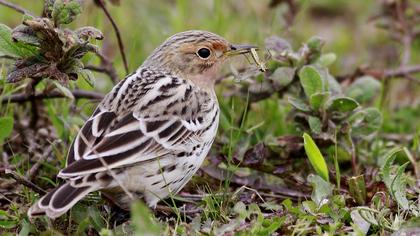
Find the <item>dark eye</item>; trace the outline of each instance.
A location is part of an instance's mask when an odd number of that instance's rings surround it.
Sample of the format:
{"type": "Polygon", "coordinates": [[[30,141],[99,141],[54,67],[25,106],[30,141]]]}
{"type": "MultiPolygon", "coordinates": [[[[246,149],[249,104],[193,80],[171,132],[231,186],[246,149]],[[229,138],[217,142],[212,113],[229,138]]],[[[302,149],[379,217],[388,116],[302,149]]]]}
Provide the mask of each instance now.
{"type": "Polygon", "coordinates": [[[209,57],[211,53],[209,49],[207,48],[201,48],[197,51],[197,55],[202,58],[205,59],[209,57]]]}

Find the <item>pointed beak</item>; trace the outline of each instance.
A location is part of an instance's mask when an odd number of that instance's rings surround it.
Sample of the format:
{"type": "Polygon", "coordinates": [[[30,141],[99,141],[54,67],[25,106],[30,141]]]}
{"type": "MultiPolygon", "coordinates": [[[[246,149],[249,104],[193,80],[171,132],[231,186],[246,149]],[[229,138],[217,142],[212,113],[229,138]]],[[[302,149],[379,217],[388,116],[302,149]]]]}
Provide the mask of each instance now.
{"type": "Polygon", "coordinates": [[[225,52],[225,55],[230,57],[231,56],[239,55],[249,53],[251,52],[251,49],[255,49],[258,50],[258,47],[253,45],[231,45],[229,50],[225,52]]]}

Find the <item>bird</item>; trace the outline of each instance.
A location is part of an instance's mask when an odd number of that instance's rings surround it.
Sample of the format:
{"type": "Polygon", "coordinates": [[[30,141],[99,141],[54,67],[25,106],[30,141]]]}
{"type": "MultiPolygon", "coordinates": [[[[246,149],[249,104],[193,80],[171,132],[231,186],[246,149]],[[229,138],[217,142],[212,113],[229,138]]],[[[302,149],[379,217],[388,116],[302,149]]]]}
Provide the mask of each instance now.
{"type": "Polygon", "coordinates": [[[98,105],[91,116],[84,124],[71,144],[67,155],[66,166],[56,175],[64,181],[45,195],[29,208],[28,213],[29,218],[45,215],[53,220],[64,214],[73,206],[91,192],[99,191],[119,207],[128,210],[132,201],[141,197],[152,209],[161,200],[180,191],[201,166],[215,139],[218,128],[220,109],[214,88],[218,72],[229,57],[245,54],[257,49],[257,46],[233,44],[217,34],[201,30],[190,30],[175,34],[167,39],[150,54],[143,63],[134,73],[117,83],[98,105]]]}

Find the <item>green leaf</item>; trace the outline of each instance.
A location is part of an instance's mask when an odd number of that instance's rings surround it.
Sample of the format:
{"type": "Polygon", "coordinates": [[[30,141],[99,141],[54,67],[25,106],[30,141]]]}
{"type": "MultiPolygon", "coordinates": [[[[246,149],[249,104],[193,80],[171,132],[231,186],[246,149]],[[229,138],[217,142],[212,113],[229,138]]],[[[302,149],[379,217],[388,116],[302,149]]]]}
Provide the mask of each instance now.
{"type": "Polygon", "coordinates": [[[380,175],[383,181],[387,187],[389,190],[392,184],[391,167],[396,157],[396,155],[394,155],[402,150],[399,148],[394,148],[387,152],[387,153],[385,156],[385,161],[381,168],[380,173],[380,175]]]}
{"type": "Polygon", "coordinates": [[[367,235],[368,232],[371,225],[371,223],[365,219],[366,218],[361,215],[361,211],[357,209],[353,210],[350,212],[351,218],[354,224],[353,226],[353,230],[354,230],[356,234],[354,235],[367,235]]]}
{"type": "Polygon", "coordinates": [[[360,103],[368,102],[369,101],[373,99],[376,95],[380,94],[381,87],[382,87],[380,82],[376,79],[370,76],[364,76],[359,78],[353,83],[351,85],[346,91],[346,95],[353,98],[359,102],[360,103]]]}
{"type": "Polygon", "coordinates": [[[13,130],[13,127],[14,121],[13,117],[8,116],[6,117],[1,117],[0,120],[0,143],[4,143],[3,142],[6,138],[10,136],[13,130]]]}
{"type": "Polygon", "coordinates": [[[84,80],[93,88],[95,84],[94,83],[94,77],[93,73],[89,70],[81,69],[83,70],[79,70],[79,75],[81,75],[84,80]]]}
{"type": "Polygon", "coordinates": [[[306,200],[308,201],[303,201],[302,204],[303,209],[307,212],[311,213],[312,214],[316,214],[317,212],[317,207],[318,207],[316,203],[314,201],[306,200]]]}
{"type": "Polygon", "coordinates": [[[3,24],[0,24],[0,55],[6,55],[14,57],[27,57],[35,55],[37,50],[36,48],[19,42],[14,42],[12,38],[12,30],[7,26],[3,24]]]}
{"type": "Polygon", "coordinates": [[[391,191],[393,195],[399,206],[403,208],[404,210],[408,210],[409,208],[409,203],[406,197],[406,179],[404,175],[404,172],[406,167],[409,163],[410,162],[406,162],[406,163],[398,167],[395,178],[393,180],[391,187],[391,191]]]}
{"type": "Polygon", "coordinates": [[[349,181],[349,188],[350,194],[356,201],[359,205],[363,205],[365,204],[366,196],[366,187],[364,177],[363,175],[358,175],[360,176],[355,176],[350,178],[349,181]]]}
{"type": "Polygon", "coordinates": [[[315,170],[318,175],[322,177],[325,181],[329,181],[328,167],[327,166],[324,158],[319,149],[311,137],[306,133],[303,134],[304,143],[304,147],[306,154],[308,157],[311,164],[315,170]]]}
{"type": "Polygon", "coordinates": [[[18,235],[21,236],[27,236],[31,234],[29,233],[35,233],[33,229],[34,226],[29,221],[25,219],[23,219],[20,224],[21,229],[20,230],[18,235]]]}
{"type": "Polygon", "coordinates": [[[335,53],[328,53],[321,55],[319,59],[318,58],[318,62],[321,66],[325,67],[327,67],[329,66],[335,62],[337,57],[335,53]]]}
{"type": "Polygon", "coordinates": [[[23,42],[21,43],[28,44],[33,46],[37,46],[37,47],[41,45],[42,41],[41,39],[37,37],[36,32],[35,32],[31,29],[32,28],[22,24],[13,29],[11,37],[16,41],[23,42]]]}
{"type": "Polygon", "coordinates": [[[20,53],[17,47],[12,40],[11,34],[12,30],[7,26],[3,24],[0,24],[0,55],[5,55],[19,57],[20,55],[20,53]]]}
{"type": "Polygon", "coordinates": [[[270,77],[273,80],[278,82],[280,86],[285,87],[290,84],[293,80],[295,73],[295,69],[290,67],[278,67],[270,77]]]}
{"type": "Polygon", "coordinates": [[[306,104],[305,103],[303,100],[289,96],[288,99],[289,103],[294,107],[299,110],[306,112],[308,112],[310,111],[310,107],[306,104]]]}
{"type": "Polygon", "coordinates": [[[312,37],[308,40],[307,45],[310,50],[317,52],[321,51],[322,48],[325,43],[325,41],[321,38],[317,36],[313,36],[315,37],[312,37]]]}
{"type": "Polygon", "coordinates": [[[321,120],[317,117],[313,116],[309,116],[308,120],[309,126],[312,132],[316,134],[320,134],[322,130],[322,125],[321,120]]]}
{"type": "Polygon", "coordinates": [[[319,208],[325,199],[332,195],[333,186],[327,181],[323,178],[317,175],[310,174],[308,177],[308,182],[310,182],[313,188],[312,194],[311,195],[311,199],[316,203],[319,208]]]}
{"type": "Polygon", "coordinates": [[[54,3],[52,11],[52,17],[56,25],[64,24],[68,24],[75,20],[76,17],[82,12],[82,8],[80,2],[77,0],[56,0],[54,3]]]}
{"type": "Polygon", "coordinates": [[[368,108],[358,111],[352,115],[349,119],[352,129],[352,135],[357,136],[365,137],[377,131],[381,127],[382,123],[382,115],[378,109],[374,108],[368,108]]]}
{"type": "Polygon", "coordinates": [[[17,226],[18,222],[16,219],[16,217],[9,215],[8,211],[0,210],[0,230],[1,228],[8,229],[15,228],[17,226]]]}
{"type": "Polygon", "coordinates": [[[328,88],[328,90],[332,93],[330,94],[337,95],[342,94],[342,90],[341,86],[338,82],[332,75],[327,72],[325,76],[327,82],[328,88]]]}
{"type": "Polygon", "coordinates": [[[106,224],[100,213],[98,208],[96,207],[88,207],[88,212],[90,225],[92,226],[99,232],[101,229],[106,227],[106,224]]]}
{"type": "Polygon", "coordinates": [[[62,85],[58,82],[57,81],[53,81],[54,85],[58,88],[61,93],[67,97],[73,100],[75,99],[74,96],[70,90],[66,87],[62,85]]]}
{"type": "Polygon", "coordinates": [[[246,206],[242,201],[238,201],[235,205],[233,209],[235,213],[237,213],[238,214],[240,219],[246,219],[247,215],[248,216],[246,208],[246,206]]]}
{"type": "Polygon", "coordinates": [[[332,98],[329,102],[329,104],[328,109],[332,111],[345,112],[353,111],[355,109],[360,105],[354,99],[347,97],[338,97],[336,98],[332,98]]]}
{"type": "Polygon", "coordinates": [[[300,82],[302,86],[307,97],[309,98],[314,94],[323,92],[323,80],[319,72],[312,66],[305,66],[299,70],[299,76],[300,82]]]}
{"type": "Polygon", "coordinates": [[[400,236],[407,235],[420,235],[420,216],[415,216],[417,217],[412,217],[411,219],[407,219],[407,221],[402,223],[401,227],[392,235],[400,236]]]}
{"type": "Polygon", "coordinates": [[[17,226],[18,222],[16,221],[0,220],[0,228],[9,229],[15,228],[17,226]]]}
{"type": "Polygon", "coordinates": [[[134,202],[131,207],[131,220],[134,227],[134,235],[162,235],[161,228],[159,224],[156,221],[153,215],[154,214],[151,214],[150,210],[144,203],[139,200],[139,201],[134,202]]]}
{"type": "Polygon", "coordinates": [[[409,204],[406,195],[406,181],[404,177],[404,173],[405,169],[409,162],[406,163],[398,167],[395,175],[392,174],[391,169],[393,163],[396,157],[396,154],[402,150],[401,148],[394,148],[387,153],[385,158],[385,162],[381,168],[380,175],[383,181],[390,192],[391,196],[397,201],[398,205],[405,209],[405,210],[409,208],[409,204]]]}
{"type": "Polygon", "coordinates": [[[322,93],[316,93],[312,95],[311,96],[309,102],[312,109],[316,111],[323,108],[325,104],[328,100],[330,96],[331,93],[329,92],[324,92],[322,93]]]}

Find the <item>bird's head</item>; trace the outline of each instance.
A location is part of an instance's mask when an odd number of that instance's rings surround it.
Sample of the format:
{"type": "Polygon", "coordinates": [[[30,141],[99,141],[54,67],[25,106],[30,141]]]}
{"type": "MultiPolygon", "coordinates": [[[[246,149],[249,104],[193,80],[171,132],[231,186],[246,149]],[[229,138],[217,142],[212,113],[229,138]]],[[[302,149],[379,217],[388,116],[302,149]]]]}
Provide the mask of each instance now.
{"type": "Polygon", "coordinates": [[[232,44],[222,37],[216,34],[206,31],[192,30],[175,34],[169,38],[152,53],[146,60],[143,65],[163,69],[172,72],[192,81],[194,83],[201,87],[208,88],[213,88],[217,73],[227,58],[236,55],[247,53],[253,48],[258,47],[247,45],[236,45],[232,44]]]}

